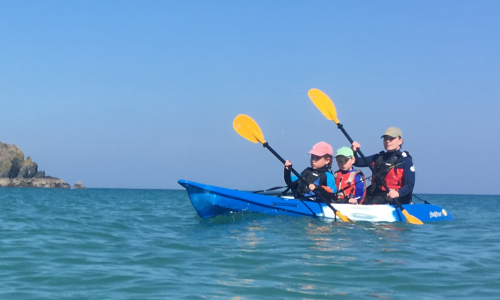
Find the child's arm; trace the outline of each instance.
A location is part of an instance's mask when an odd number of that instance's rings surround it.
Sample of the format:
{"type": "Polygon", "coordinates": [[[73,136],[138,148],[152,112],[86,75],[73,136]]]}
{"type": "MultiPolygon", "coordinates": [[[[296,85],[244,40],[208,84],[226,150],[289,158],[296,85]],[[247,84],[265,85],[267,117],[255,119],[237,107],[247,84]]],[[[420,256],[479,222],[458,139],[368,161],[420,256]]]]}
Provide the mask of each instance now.
{"type": "Polygon", "coordinates": [[[365,180],[364,176],[362,173],[358,173],[355,178],[356,192],[354,196],[354,197],[357,201],[357,203],[361,203],[360,202],[363,198],[365,194],[365,183],[362,181],[365,180]]]}
{"type": "Polygon", "coordinates": [[[327,185],[325,186],[316,186],[312,184],[310,184],[314,186],[314,189],[311,186],[311,190],[317,190],[320,194],[327,199],[332,199],[332,197],[336,195],[337,189],[335,185],[335,181],[332,173],[326,172],[327,178],[327,185]]]}
{"type": "Polygon", "coordinates": [[[290,161],[289,163],[288,159],[285,164],[284,173],[284,180],[287,186],[293,190],[296,190],[298,186],[298,182],[296,177],[294,175],[292,179],[291,172],[291,168],[287,168],[292,165],[290,161]]]}
{"type": "Polygon", "coordinates": [[[332,194],[333,193],[337,193],[337,188],[335,182],[335,180],[332,173],[328,172],[326,172],[327,176],[327,185],[330,189],[332,194]]]}

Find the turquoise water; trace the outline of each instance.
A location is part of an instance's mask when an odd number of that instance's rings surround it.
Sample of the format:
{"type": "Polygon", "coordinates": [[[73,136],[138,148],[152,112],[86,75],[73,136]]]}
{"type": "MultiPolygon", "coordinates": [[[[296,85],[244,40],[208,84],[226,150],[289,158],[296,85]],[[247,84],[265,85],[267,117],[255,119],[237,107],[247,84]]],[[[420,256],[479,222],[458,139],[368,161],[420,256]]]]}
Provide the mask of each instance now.
{"type": "Polygon", "coordinates": [[[500,196],[440,195],[419,195],[431,203],[442,206],[455,216],[456,221],[426,224],[422,226],[399,223],[376,224],[361,222],[355,224],[331,223],[320,219],[269,216],[250,214],[200,221],[192,207],[185,191],[104,189],[73,190],[0,188],[0,222],[1,230],[0,259],[0,299],[308,299],[496,299],[500,293],[500,235],[497,230],[500,196]]]}

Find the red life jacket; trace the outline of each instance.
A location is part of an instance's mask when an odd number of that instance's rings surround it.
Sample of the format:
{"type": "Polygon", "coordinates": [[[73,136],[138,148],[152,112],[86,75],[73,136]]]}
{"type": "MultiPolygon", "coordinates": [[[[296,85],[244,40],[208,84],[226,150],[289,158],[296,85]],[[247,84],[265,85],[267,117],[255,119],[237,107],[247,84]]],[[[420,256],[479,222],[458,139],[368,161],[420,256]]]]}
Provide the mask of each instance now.
{"type": "MultiPolygon", "coordinates": [[[[356,196],[356,184],[355,179],[357,174],[361,173],[363,178],[362,179],[363,183],[366,184],[364,179],[364,175],[362,174],[360,170],[355,169],[352,171],[344,174],[339,170],[334,173],[335,184],[338,190],[337,195],[337,199],[347,199],[356,196]]],[[[364,193],[366,193],[366,188],[364,188],[364,193]]],[[[365,197],[363,193],[363,198],[365,197]]],[[[359,199],[361,201],[364,199],[359,199]]]]}
{"type": "MultiPolygon", "coordinates": [[[[404,186],[403,173],[403,169],[392,168],[388,173],[385,178],[385,181],[389,189],[393,189],[397,191],[403,186],[404,186]]],[[[386,191],[385,190],[385,189],[382,185],[382,190],[386,191]]]]}
{"type": "Polygon", "coordinates": [[[373,175],[372,183],[373,181],[376,187],[382,191],[386,191],[385,187],[378,183],[375,177],[378,176],[385,176],[383,178],[389,189],[393,189],[397,191],[404,185],[403,172],[405,170],[396,168],[400,163],[400,158],[407,155],[406,151],[400,154],[398,153],[393,156],[387,161],[383,161],[383,153],[382,151],[376,161],[371,164],[376,171],[373,175]]]}

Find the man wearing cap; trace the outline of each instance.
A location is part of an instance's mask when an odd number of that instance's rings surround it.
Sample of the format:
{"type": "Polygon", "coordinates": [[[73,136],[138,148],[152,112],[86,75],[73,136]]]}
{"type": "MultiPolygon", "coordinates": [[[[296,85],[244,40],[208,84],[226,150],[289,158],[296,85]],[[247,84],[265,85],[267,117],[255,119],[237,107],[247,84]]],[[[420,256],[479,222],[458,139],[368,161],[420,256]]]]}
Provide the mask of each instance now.
{"type": "MultiPolygon", "coordinates": [[[[389,127],[382,136],[385,150],[387,150],[374,155],[366,157],[369,164],[373,167],[372,184],[368,187],[366,198],[363,204],[379,204],[392,203],[395,198],[402,204],[407,204],[411,203],[411,197],[415,182],[415,169],[413,165],[412,159],[408,152],[401,150],[403,142],[403,134],[400,128],[394,127],[389,127]],[[390,191],[387,191],[381,181],[385,182],[390,191]]],[[[368,167],[365,161],[356,155],[356,160],[354,165],[358,167],[368,167]]],[[[355,151],[361,147],[359,143],[353,141],[352,148],[355,151]]]]}

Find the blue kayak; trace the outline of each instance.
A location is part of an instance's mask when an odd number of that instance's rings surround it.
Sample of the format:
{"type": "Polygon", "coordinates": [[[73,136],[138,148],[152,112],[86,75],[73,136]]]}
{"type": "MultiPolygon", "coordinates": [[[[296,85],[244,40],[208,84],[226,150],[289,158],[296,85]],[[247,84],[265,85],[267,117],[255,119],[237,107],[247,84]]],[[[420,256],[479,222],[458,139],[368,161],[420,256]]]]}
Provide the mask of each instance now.
{"type": "MultiPolygon", "coordinates": [[[[178,183],[186,189],[192,204],[199,216],[203,219],[215,217],[221,215],[236,213],[253,212],[271,215],[306,216],[313,217],[332,218],[336,219],[336,215],[326,204],[312,200],[301,200],[286,196],[273,196],[235,190],[197,183],[179,179],[178,183]]],[[[388,204],[384,205],[363,205],[341,204],[331,203],[333,207],[349,218],[354,221],[389,222],[407,221],[405,216],[401,213],[400,209],[388,204]]],[[[409,213],[424,222],[429,222],[449,220],[454,220],[453,216],[444,209],[438,206],[429,204],[409,204],[403,206],[409,213]]]]}

